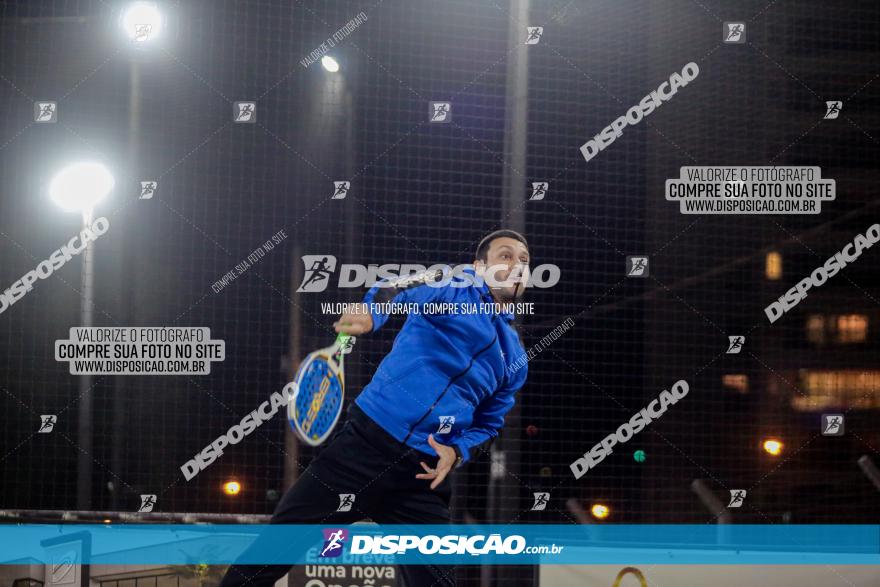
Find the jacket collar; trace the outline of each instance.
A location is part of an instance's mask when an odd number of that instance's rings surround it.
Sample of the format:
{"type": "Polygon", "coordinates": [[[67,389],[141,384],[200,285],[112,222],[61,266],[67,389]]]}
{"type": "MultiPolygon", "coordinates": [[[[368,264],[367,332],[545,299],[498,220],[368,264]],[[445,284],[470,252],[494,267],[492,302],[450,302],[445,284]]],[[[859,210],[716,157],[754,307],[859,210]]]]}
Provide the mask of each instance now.
{"type": "MultiPolygon", "coordinates": [[[[477,290],[481,298],[481,303],[489,303],[496,304],[495,300],[492,296],[488,286],[484,281],[478,285],[474,281],[474,286],[477,290]]],[[[503,309],[496,314],[510,324],[515,318],[515,314],[511,311],[503,309]]],[[[463,271],[469,274],[475,276],[475,270],[472,268],[468,268],[463,271]]],[[[508,307],[512,307],[513,303],[505,305],[508,307]]]]}

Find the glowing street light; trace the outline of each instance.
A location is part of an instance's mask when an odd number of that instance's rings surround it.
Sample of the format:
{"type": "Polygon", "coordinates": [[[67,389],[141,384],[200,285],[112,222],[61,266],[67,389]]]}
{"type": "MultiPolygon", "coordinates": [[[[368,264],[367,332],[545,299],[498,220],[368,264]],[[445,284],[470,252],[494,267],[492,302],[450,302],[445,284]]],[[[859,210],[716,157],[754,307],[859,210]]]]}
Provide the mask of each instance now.
{"type": "Polygon", "coordinates": [[[238,481],[234,480],[230,480],[223,484],[223,491],[226,495],[230,496],[234,496],[239,494],[241,490],[241,485],[238,481]]]}
{"type": "Polygon", "coordinates": [[[603,519],[607,518],[610,514],[610,509],[607,505],[597,503],[592,506],[590,511],[594,518],[599,519],[603,519]]]}
{"type": "Polygon", "coordinates": [[[132,41],[139,42],[144,42],[152,40],[158,37],[163,27],[162,17],[155,2],[135,2],[126,9],[122,16],[122,28],[132,41]]]}
{"type": "Polygon", "coordinates": [[[762,445],[764,451],[770,455],[775,457],[780,455],[784,446],[780,440],[774,438],[770,438],[765,440],[762,445]]]}
{"type": "Polygon", "coordinates": [[[339,64],[333,57],[324,55],[321,60],[322,66],[329,72],[333,73],[338,72],[340,68],[339,64]]]}

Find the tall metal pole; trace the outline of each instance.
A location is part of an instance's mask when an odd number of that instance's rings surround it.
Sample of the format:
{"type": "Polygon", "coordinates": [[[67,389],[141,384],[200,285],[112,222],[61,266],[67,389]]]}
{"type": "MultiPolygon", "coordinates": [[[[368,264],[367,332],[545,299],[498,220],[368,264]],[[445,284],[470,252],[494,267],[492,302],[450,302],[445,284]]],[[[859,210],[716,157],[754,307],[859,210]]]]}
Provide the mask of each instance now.
{"type": "MultiPolygon", "coordinates": [[[[131,312],[136,306],[133,301],[136,294],[137,266],[137,249],[132,243],[137,241],[137,224],[128,221],[130,216],[126,220],[126,230],[120,234],[121,242],[119,261],[119,290],[121,294],[119,302],[119,313],[122,319],[132,325],[137,324],[131,312]]],[[[140,145],[142,110],[141,65],[136,56],[132,56],[130,63],[128,158],[128,179],[137,178],[140,167],[140,145]]],[[[126,376],[116,375],[114,379],[112,410],[111,470],[116,474],[122,476],[124,471],[124,452],[126,428],[125,424],[126,412],[126,376]]],[[[123,502],[121,488],[117,486],[111,494],[111,509],[120,510],[123,502]]]]}
{"type": "MultiPolygon", "coordinates": [[[[292,381],[302,359],[302,327],[301,294],[296,291],[303,278],[304,271],[301,261],[302,250],[299,244],[293,246],[291,260],[291,274],[290,295],[292,302],[290,306],[290,320],[288,336],[289,351],[285,357],[286,375],[287,381],[292,381]]],[[[299,476],[299,441],[290,426],[285,425],[284,443],[286,455],[283,466],[283,481],[282,494],[294,484],[299,476]]]]}
{"type": "MultiPolygon", "coordinates": [[[[504,147],[503,188],[501,218],[502,227],[525,232],[525,221],[526,177],[522,177],[519,170],[527,169],[526,161],[528,130],[528,45],[524,44],[526,30],[524,25],[529,22],[530,0],[511,0],[508,36],[509,58],[507,64],[504,147]]],[[[510,517],[509,512],[515,512],[521,505],[519,501],[519,483],[509,483],[510,479],[519,478],[521,411],[519,401],[505,417],[505,428],[492,450],[493,468],[505,469],[490,476],[488,523],[505,523],[510,517]]],[[[507,586],[527,585],[532,581],[531,571],[528,567],[499,569],[486,565],[481,570],[481,585],[487,587],[496,579],[498,583],[507,586]]]]}
{"type": "MultiPolygon", "coordinates": [[[[92,433],[92,375],[79,375],[78,447],[79,451],[77,471],[77,509],[84,510],[91,509],[92,467],[93,452],[92,433]]],[[[86,328],[93,326],[93,291],[94,275],[93,260],[94,242],[87,242],[82,257],[81,282],[81,305],[80,318],[81,326],[86,328]]],[[[92,210],[82,211],[83,228],[90,226],[92,221],[92,210]]]]}
{"type": "Polygon", "coordinates": [[[509,57],[507,65],[504,147],[504,161],[508,163],[503,168],[502,222],[504,226],[519,231],[525,231],[525,211],[526,179],[518,170],[526,170],[528,106],[528,54],[529,46],[524,44],[526,30],[523,23],[529,23],[530,0],[511,0],[510,5],[510,13],[508,35],[509,57]]]}

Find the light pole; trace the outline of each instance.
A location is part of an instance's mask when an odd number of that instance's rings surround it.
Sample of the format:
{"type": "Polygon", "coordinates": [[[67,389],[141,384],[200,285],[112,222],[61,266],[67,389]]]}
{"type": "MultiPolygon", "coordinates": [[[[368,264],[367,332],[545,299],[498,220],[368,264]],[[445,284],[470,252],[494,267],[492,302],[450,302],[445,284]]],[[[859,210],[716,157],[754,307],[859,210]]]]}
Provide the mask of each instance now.
{"type": "MultiPolygon", "coordinates": [[[[127,165],[129,180],[151,179],[140,175],[140,156],[142,101],[142,64],[155,49],[157,39],[162,36],[166,24],[163,15],[155,2],[133,2],[120,12],[119,25],[122,32],[131,45],[129,55],[129,115],[127,165]]],[[[126,223],[125,236],[119,240],[119,260],[120,289],[119,314],[134,323],[132,311],[136,308],[135,295],[136,269],[138,265],[137,250],[131,243],[138,241],[135,232],[138,228],[127,220],[119,219],[126,223]]],[[[110,461],[111,469],[116,472],[123,472],[126,407],[126,376],[116,375],[113,380],[112,420],[111,424],[112,438],[110,461]]],[[[111,488],[110,501],[111,510],[119,510],[122,505],[122,496],[115,482],[111,488]]]]}
{"type": "MultiPolygon", "coordinates": [[[[115,185],[114,178],[102,164],[91,162],[83,162],[70,165],[59,172],[53,179],[49,188],[50,197],[59,207],[68,212],[81,212],[83,230],[91,225],[95,205],[106,197],[115,185]]],[[[92,398],[90,392],[92,385],[92,375],[80,375],[79,384],[78,458],[77,473],[77,510],[90,510],[91,502],[92,444],[92,398]]],[[[93,323],[93,286],[94,278],[93,255],[94,242],[86,242],[82,256],[80,322],[82,327],[91,327],[93,323]]]]}

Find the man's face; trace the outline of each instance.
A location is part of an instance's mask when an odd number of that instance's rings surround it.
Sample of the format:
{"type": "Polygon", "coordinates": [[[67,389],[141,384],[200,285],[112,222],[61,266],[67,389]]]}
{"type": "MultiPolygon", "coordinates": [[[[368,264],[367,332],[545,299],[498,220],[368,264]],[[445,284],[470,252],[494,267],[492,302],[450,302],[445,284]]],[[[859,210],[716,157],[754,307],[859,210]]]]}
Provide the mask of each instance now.
{"type": "Polygon", "coordinates": [[[516,239],[505,237],[500,237],[491,241],[485,262],[478,260],[473,263],[478,270],[478,274],[482,274],[492,293],[501,300],[513,300],[523,295],[528,276],[529,264],[529,252],[525,245],[516,239]]]}

